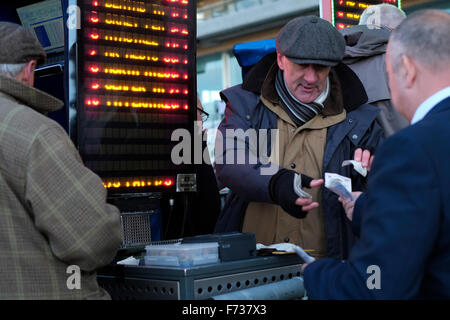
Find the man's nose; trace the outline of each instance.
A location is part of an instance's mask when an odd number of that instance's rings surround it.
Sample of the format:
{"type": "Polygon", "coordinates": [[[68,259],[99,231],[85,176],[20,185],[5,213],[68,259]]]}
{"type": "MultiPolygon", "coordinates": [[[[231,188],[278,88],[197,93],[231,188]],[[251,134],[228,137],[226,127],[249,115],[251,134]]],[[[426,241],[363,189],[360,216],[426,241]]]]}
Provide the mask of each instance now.
{"type": "Polygon", "coordinates": [[[316,70],[312,64],[308,65],[306,69],[305,68],[304,80],[308,82],[309,83],[313,83],[317,82],[318,78],[318,75],[316,70]]]}

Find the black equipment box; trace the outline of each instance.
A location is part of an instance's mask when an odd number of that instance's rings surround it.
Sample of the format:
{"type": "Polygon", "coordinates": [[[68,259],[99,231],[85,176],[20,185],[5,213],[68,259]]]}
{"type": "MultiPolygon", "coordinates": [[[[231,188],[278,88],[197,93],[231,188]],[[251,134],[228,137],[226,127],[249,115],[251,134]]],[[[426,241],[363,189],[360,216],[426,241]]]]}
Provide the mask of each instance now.
{"type": "Polygon", "coordinates": [[[219,257],[222,262],[247,259],[256,255],[256,242],[255,235],[252,233],[226,232],[228,233],[220,233],[187,237],[182,240],[182,243],[195,243],[214,242],[218,242],[219,246],[219,257]]]}

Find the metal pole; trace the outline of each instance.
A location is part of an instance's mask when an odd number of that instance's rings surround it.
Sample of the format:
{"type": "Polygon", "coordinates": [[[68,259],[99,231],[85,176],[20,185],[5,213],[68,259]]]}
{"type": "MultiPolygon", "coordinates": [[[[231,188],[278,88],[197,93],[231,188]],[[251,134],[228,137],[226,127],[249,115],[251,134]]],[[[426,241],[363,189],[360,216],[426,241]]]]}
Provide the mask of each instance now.
{"type": "Polygon", "coordinates": [[[212,297],[213,300],[281,300],[302,299],[305,295],[305,293],[303,277],[294,277],[291,279],[285,280],[250,288],[241,290],[212,297]]]}

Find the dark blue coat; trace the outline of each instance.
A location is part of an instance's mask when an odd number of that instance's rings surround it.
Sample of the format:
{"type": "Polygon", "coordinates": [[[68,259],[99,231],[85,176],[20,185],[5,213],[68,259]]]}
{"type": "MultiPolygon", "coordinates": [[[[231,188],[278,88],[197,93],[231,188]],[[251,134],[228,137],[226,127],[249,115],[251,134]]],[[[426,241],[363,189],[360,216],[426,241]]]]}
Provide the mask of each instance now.
{"type": "MultiPolygon", "coordinates": [[[[342,162],[353,157],[353,153],[357,146],[375,150],[382,140],[383,132],[376,119],[378,112],[377,108],[367,104],[360,105],[349,102],[343,105],[355,107],[348,110],[346,120],[329,128],[327,132],[327,140],[324,153],[323,172],[332,172],[352,178],[352,184],[356,190],[363,187],[365,180],[349,166],[341,167],[342,162]]],[[[219,155],[216,154],[216,173],[219,184],[219,188],[228,187],[231,191],[219,217],[215,232],[241,231],[244,215],[249,202],[260,202],[273,203],[270,197],[268,188],[271,175],[260,175],[261,163],[255,164],[246,164],[224,165],[217,162],[219,155]]],[[[244,89],[239,85],[222,91],[222,98],[227,104],[225,116],[218,129],[225,138],[226,129],[271,129],[277,129],[277,116],[261,102],[259,94],[244,89]]],[[[322,195],[322,203],[327,242],[327,257],[346,258],[350,247],[354,244],[355,240],[350,224],[335,194],[324,187],[322,195]]],[[[270,155],[270,138],[267,143],[270,155]]],[[[353,92],[353,97],[357,96],[356,92],[353,92]]]]}
{"type": "Polygon", "coordinates": [[[369,178],[368,191],[356,203],[353,218],[355,230],[360,232],[361,237],[351,251],[349,259],[344,262],[332,259],[324,259],[314,262],[306,268],[304,274],[305,285],[310,299],[369,299],[450,298],[450,113],[450,97],[431,109],[424,119],[387,139],[377,153],[369,178]],[[374,284],[376,280],[372,277],[375,273],[370,266],[379,266],[379,288],[368,289],[367,282],[374,284]]]}

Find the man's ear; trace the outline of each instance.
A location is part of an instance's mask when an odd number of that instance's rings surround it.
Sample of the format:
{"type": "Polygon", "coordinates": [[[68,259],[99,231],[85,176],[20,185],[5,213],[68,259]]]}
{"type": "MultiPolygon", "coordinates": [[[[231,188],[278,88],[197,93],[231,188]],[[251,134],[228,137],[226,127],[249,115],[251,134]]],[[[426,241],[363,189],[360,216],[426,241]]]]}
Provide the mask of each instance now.
{"type": "Polygon", "coordinates": [[[285,56],[277,51],[277,63],[280,69],[283,70],[284,70],[285,58],[285,56]]]}
{"type": "Polygon", "coordinates": [[[409,88],[414,87],[413,86],[416,81],[417,73],[418,71],[416,62],[413,59],[406,55],[402,55],[401,60],[402,66],[403,64],[404,74],[404,84],[406,88],[409,88]]]}
{"type": "Polygon", "coordinates": [[[36,67],[37,63],[36,60],[30,60],[21,72],[17,77],[17,80],[21,81],[30,86],[33,86],[34,84],[34,71],[36,67]]]}

